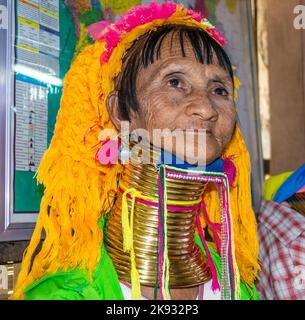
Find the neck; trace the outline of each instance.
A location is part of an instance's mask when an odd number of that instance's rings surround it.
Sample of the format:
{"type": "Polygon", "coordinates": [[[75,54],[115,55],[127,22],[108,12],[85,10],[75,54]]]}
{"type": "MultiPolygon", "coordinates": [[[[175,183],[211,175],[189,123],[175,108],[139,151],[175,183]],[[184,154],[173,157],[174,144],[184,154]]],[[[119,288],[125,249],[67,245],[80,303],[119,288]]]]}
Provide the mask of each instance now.
{"type": "MultiPolygon", "coordinates": [[[[152,287],[155,285],[157,276],[158,242],[160,235],[158,231],[158,202],[159,198],[158,191],[158,170],[154,164],[147,164],[135,165],[132,160],[125,166],[124,171],[119,183],[119,192],[105,229],[105,242],[106,248],[118,274],[119,279],[130,282],[130,273],[131,269],[130,254],[123,251],[122,214],[122,203],[126,196],[129,215],[133,214],[133,242],[135,254],[135,258],[141,284],[152,287]],[[128,190],[135,190],[137,195],[133,202],[128,190]]],[[[168,255],[170,266],[169,284],[171,288],[183,288],[197,286],[208,281],[211,277],[207,262],[200,249],[194,242],[194,235],[196,223],[196,215],[206,184],[201,182],[190,180],[184,181],[166,178],[167,192],[167,223],[168,255]]],[[[153,151],[153,157],[159,158],[159,154],[153,151]]]]}

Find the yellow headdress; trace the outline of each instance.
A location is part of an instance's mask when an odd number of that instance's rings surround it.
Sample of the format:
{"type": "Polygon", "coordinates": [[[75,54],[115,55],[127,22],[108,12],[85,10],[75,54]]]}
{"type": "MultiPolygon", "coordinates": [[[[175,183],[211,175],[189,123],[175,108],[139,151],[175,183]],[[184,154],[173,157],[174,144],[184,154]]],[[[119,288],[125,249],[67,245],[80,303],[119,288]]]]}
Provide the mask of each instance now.
{"type": "MultiPolygon", "coordinates": [[[[133,9],[116,24],[114,29],[109,27],[108,31],[101,31],[101,39],[88,47],[76,58],[64,80],[63,94],[52,141],[41,162],[37,175],[38,181],[44,185],[45,189],[36,226],[30,243],[25,253],[13,298],[18,299],[23,298],[23,291],[27,286],[45,275],[54,273],[59,270],[66,270],[78,267],[89,271],[90,278],[100,258],[100,247],[103,240],[102,231],[98,225],[99,218],[110,210],[117,190],[118,175],[122,172],[123,166],[119,164],[108,167],[95,162],[99,134],[101,130],[107,128],[116,130],[109,117],[106,107],[106,98],[114,89],[114,79],[121,73],[123,57],[134,42],[142,35],[163,25],[170,24],[191,26],[203,29],[223,46],[223,39],[214,27],[207,21],[194,12],[174,3],[167,2],[161,5],[153,3],[146,7],[141,6],[133,9]],[[43,230],[46,234],[41,250],[36,254],[43,230]],[[136,20],[135,16],[142,18],[136,20]]],[[[258,245],[255,216],[251,204],[250,179],[250,162],[248,152],[239,128],[236,127],[234,135],[223,156],[231,158],[237,169],[237,173],[234,186],[230,188],[230,200],[233,218],[236,258],[241,278],[249,285],[253,284],[259,270],[258,259],[258,245]]],[[[220,222],[220,210],[217,191],[210,189],[204,196],[211,222],[220,222]]],[[[236,79],[235,87],[239,86],[236,79]]]]}

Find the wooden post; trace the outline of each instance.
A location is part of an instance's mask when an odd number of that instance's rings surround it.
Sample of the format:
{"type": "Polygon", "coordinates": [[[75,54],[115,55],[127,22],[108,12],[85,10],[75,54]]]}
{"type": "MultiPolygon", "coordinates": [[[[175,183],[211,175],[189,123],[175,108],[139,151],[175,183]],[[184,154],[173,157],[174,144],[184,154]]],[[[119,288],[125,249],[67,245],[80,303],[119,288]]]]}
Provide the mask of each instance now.
{"type": "Polygon", "coordinates": [[[305,101],[304,97],[305,85],[304,79],[305,63],[304,56],[305,42],[304,36],[305,30],[296,30],[293,23],[296,16],[294,13],[294,7],[301,4],[305,5],[305,1],[301,0],[267,0],[267,13],[268,47],[269,75],[270,85],[270,103],[271,151],[271,160],[270,173],[273,175],[287,171],[291,171],[296,169],[305,162],[305,101]]]}

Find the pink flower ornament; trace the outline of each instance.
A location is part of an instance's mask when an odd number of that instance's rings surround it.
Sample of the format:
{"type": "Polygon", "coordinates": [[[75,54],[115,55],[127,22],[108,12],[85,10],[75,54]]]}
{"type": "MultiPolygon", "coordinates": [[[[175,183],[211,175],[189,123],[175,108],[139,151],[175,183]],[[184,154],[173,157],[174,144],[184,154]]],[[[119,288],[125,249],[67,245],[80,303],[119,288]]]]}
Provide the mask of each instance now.
{"type": "MultiPolygon", "coordinates": [[[[157,20],[165,20],[171,17],[176,11],[178,7],[178,4],[171,2],[166,2],[159,4],[154,1],[146,6],[140,5],[130,9],[127,13],[120,16],[119,20],[112,24],[107,21],[100,21],[86,28],[93,40],[105,40],[105,50],[101,57],[101,63],[107,63],[109,60],[113,51],[120,41],[123,35],[131,31],[137,27],[151,22],[157,20]]],[[[223,46],[226,43],[220,32],[213,26],[209,23],[207,19],[203,19],[201,14],[190,9],[186,13],[196,21],[204,24],[208,33],[223,46]]]]}

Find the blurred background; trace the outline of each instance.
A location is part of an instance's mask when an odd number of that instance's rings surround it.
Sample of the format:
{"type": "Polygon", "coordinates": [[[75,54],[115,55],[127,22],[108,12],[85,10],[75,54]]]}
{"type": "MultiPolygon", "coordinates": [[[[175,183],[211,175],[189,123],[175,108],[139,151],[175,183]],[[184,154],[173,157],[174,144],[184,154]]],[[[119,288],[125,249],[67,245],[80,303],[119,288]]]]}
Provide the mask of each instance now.
{"type": "MultiPolygon", "coordinates": [[[[6,299],[11,294],[19,269],[21,259],[32,233],[39,209],[43,188],[37,184],[34,177],[41,158],[51,141],[60,101],[64,77],[76,55],[91,42],[84,29],[93,22],[106,19],[114,21],[120,13],[126,12],[132,6],[151,1],[129,0],[16,0],[12,1],[0,0],[0,180],[0,299],[6,299]]],[[[304,76],[305,54],[305,1],[289,0],[187,0],[174,2],[181,3],[200,12],[222,31],[228,41],[227,50],[232,62],[236,68],[235,72],[241,82],[238,103],[240,125],[250,153],[252,162],[252,194],[254,210],[258,211],[261,205],[264,180],[271,175],[295,170],[305,162],[305,80],[304,76]]]]}

